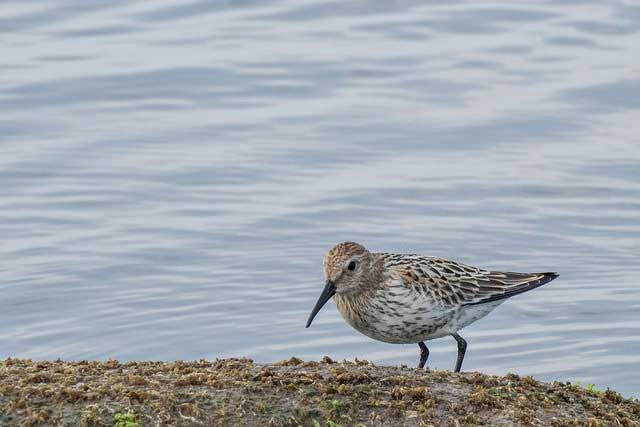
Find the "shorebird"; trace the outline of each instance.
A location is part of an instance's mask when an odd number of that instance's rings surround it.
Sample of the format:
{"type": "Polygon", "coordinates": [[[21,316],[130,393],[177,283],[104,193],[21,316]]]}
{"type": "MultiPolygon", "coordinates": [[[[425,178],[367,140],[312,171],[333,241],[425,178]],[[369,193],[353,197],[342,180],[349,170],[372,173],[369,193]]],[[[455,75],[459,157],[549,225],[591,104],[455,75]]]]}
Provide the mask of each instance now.
{"type": "Polygon", "coordinates": [[[420,350],[419,368],[423,368],[430,354],[425,341],[451,335],[456,340],[458,349],[455,372],[460,371],[467,347],[466,341],[458,334],[459,330],[485,316],[508,298],[541,286],[558,277],[555,272],[535,273],[524,273],[489,271],[438,257],[409,254],[371,253],[363,246],[354,242],[343,242],[333,247],[324,257],[323,264],[326,284],[309,317],[306,325],[307,329],[321,308],[333,297],[339,312],[349,325],[366,336],[383,342],[401,344],[417,343],[420,350]]]}

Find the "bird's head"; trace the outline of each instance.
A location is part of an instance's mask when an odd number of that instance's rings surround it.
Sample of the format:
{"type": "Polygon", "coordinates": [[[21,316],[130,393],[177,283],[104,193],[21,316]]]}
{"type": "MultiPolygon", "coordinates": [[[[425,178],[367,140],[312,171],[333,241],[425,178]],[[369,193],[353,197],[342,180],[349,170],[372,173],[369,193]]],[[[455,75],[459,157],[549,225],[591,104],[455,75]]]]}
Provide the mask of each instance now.
{"type": "Polygon", "coordinates": [[[309,327],[313,319],[318,312],[331,297],[336,294],[341,295],[351,295],[363,291],[368,288],[373,270],[373,266],[375,262],[373,255],[363,246],[354,242],[344,242],[338,244],[328,251],[323,260],[325,281],[325,286],[320,296],[309,317],[306,327],[309,327]]]}

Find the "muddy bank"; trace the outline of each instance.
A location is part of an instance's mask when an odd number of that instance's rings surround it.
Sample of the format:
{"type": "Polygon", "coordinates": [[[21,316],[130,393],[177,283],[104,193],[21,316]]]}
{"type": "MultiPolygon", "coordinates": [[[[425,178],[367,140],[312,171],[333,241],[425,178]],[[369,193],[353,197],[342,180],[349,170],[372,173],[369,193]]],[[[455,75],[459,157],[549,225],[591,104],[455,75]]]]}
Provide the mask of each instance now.
{"type": "Polygon", "coordinates": [[[623,398],[613,391],[599,391],[565,383],[541,383],[531,378],[512,375],[497,377],[474,373],[453,374],[449,372],[375,366],[365,361],[335,363],[326,357],[322,362],[306,362],[293,358],[287,361],[264,365],[245,359],[169,363],[159,362],[35,362],[27,360],[10,359],[0,362],[0,426],[65,426],[104,427],[183,426],[309,426],[317,427],[378,426],[585,426],[640,426],[640,402],[623,398]]]}

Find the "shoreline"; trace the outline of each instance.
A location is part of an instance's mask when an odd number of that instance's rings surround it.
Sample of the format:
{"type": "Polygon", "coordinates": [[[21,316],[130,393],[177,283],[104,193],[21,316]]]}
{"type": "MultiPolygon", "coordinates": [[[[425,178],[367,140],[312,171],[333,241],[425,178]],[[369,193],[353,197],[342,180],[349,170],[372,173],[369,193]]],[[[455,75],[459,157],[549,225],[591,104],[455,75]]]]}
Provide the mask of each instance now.
{"type": "Polygon", "coordinates": [[[306,426],[319,427],[376,426],[555,426],[621,426],[640,427],[640,400],[624,398],[612,390],[601,391],[561,382],[546,383],[513,374],[494,376],[473,372],[453,373],[449,371],[378,366],[366,361],[336,362],[325,356],[321,362],[306,362],[294,357],[286,361],[259,365],[248,359],[232,359],[168,362],[66,361],[33,361],[26,359],[8,359],[0,361],[0,426],[131,427],[162,426],[260,426],[286,427],[306,426]]]}

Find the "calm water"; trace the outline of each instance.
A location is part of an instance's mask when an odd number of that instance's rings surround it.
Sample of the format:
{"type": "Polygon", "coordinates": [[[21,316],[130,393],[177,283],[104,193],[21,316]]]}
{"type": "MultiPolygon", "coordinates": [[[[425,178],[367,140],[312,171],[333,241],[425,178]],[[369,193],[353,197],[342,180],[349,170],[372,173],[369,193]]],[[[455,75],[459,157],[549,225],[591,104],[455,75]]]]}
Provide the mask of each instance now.
{"type": "MultiPolygon", "coordinates": [[[[465,369],[494,373],[516,372],[547,380],[562,379],[612,387],[627,395],[640,395],[640,4],[632,2],[533,1],[529,2],[391,2],[201,1],[3,1],[0,7],[0,291],[0,357],[91,359],[195,359],[245,355],[264,362],[291,357],[368,358],[382,364],[417,364],[418,348],[374,342],[350,329],[330,303],[308,331],[304,322],[323,285],[321,261],[325,251],[340,240],[358,240],[373,250],[427,253],[495,269],[560,271],[562,277],[546,287],[515,298],[463,332],[470,344],[465,369]]],[[[456,355],[453,338],[433,341],[431,366],[451,370],[456,355]]]]}

